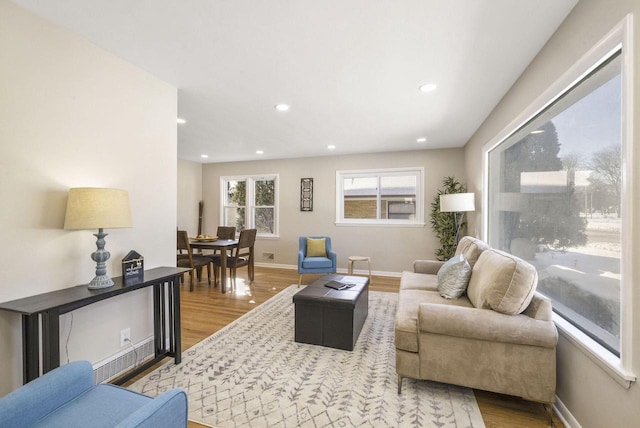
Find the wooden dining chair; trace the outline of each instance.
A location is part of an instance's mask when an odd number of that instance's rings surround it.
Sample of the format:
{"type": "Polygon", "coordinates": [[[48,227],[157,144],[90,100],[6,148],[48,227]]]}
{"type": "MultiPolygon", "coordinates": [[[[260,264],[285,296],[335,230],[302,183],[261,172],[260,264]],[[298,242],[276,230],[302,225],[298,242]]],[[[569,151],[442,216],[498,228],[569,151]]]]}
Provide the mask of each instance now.
{"type": "Polygon", "coordinates": [[[211,284],[211,260],[209,257],[195,254],[193,254],[189,241],[188,235],[186,231],[177,230],[177,267],[185,267],[191,269],[190,276],[190,291],[193,291],[194,287],[194,271],[200,283],[203,269],[206,266],[209,286],[211,284]]]}
{"type": "Polygon", "coordinates": [[[217,231],[217,235],[218,239],[235,239],[236,237],[236,227],[232,226],[218,226],[217,231]]]}
{"type": "MultiPolygon", "coordinates": [[[[236,239],[236,226],[218,226],[216,234],[218,240],[231,240],[236,239]]],[[[213,253],[205,254],[209,258],[214,268],[214,286],[217,286],[218,282],[218,268],[216,268],[216,263],[220,264],[219,263],[220,251],[214,249],[213,253]]]]}
{"type": "MultiPolygon", "coordinates": [[[[236,282],[237,268],[247,266],[249,282],[254,281],[254,246],[257,233],[257,229],[245,229],[240,232],[237,247],[231,250],[231,255],[227,257],[227,267],[228,267],[233,286],[235,287],[236,282]]],[[[214,266],[214,277],[218,278],[218,271],[221,265],[220,256],[212,259],[214,266]]]]}

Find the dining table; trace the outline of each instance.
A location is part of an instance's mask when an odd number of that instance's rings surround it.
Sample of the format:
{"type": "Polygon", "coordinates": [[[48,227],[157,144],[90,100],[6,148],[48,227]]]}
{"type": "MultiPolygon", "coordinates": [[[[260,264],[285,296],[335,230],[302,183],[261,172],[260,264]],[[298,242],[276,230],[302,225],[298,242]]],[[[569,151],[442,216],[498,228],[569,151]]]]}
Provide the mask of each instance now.
{"type": "Polygon", "coordinates": [[[227,251],[237,247],[239,241],[236,239],[204,239],[190,238],[190,245],[192,249],[213,250],[219,250],[221,253],[221,276],[220,280],[221,284],[221,293],[226,293],[226,288],[227,276],[226,272],[227,264],[227,251]]]}

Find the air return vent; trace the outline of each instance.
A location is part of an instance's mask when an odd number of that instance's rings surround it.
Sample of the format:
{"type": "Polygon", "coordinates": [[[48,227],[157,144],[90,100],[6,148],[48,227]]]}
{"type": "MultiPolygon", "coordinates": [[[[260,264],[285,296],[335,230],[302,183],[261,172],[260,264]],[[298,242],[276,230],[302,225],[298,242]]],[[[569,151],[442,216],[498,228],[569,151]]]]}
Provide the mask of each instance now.
{"type": "Polygon", "coordinates": [[[154,338],[151,337],[135,345],[135,352],[133,347],[129,347],[124,349],[120,352],[93,365],[94,372],[95,384],[107,382],[117,377],[138,365],[154,355],[154,338]]]}

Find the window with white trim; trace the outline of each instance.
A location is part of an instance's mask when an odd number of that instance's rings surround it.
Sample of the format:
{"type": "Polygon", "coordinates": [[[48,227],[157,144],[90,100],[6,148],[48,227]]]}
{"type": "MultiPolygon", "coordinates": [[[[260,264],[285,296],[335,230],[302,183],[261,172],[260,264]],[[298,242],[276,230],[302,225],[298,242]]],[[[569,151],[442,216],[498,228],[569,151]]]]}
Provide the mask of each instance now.
{"type": "Polygon", "coordinates": [[[278,177],[275,173],[270,175],[221,177],[222,219],[222,224],[226,226],[235,226],[238,232],[244,229],[257,229],[257,235],[265,237],[277,236],[278,232],[278,177]]]}
{"type": "Polygon", "coordinates": [[[616,356],[621,357],[621,290],[624,285],[621,274],[622,260],[627,257],[621,244],[622,227],[625,214],[622,191],[624,151],[622,132],[623,115],[622,55],[619,47],[603,58],[592,71],[574,84],[526,123],[487,152],[487,240],[491,246],[511,253],[531,262],[539,272],[538,290],[552,300],[554,311],[601,346],[616,356]]]}
{"type": "Polygon", "coordinates": [[[424,225],[423,203],[424,199],[422,182],[423,168],[395,168],[393,169],[346,171],[336,171],[336,219],[338,224],[356,224],[413,225],[424,225]]]}

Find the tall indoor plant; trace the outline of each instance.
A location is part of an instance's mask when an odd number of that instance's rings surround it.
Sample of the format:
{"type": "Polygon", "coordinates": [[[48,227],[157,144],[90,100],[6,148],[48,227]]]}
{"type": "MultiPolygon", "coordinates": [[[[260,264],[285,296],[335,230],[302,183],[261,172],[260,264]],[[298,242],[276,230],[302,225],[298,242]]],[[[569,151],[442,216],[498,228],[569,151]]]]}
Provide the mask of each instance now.
{"type": "MultiPolygon", "coordinates": [[[[456,248],[456,231],[454,219],[452,213],[448,212],[440,212],[440,195],[455,193],[466,193],[466,185],[462,183],[453,177],[445,177],[443,180],[443,188],[439,189],[431,204],[431,226],[436,236],[440,240],[441,247],[434,252],[437,259],[442,261],[447,260],[454,256],[456,248]]],[[[461,232],[466,226],[466,219],[460,225],[461,232]]]]}

